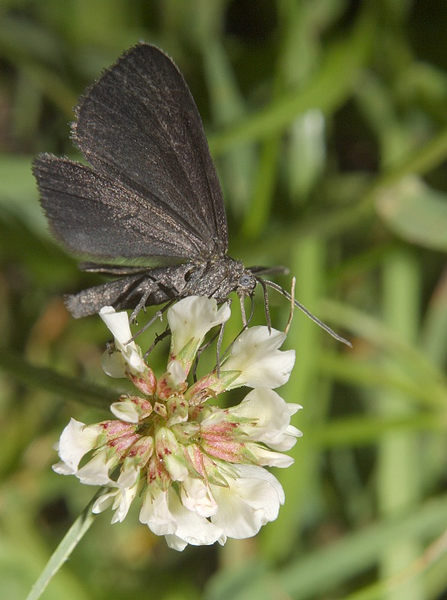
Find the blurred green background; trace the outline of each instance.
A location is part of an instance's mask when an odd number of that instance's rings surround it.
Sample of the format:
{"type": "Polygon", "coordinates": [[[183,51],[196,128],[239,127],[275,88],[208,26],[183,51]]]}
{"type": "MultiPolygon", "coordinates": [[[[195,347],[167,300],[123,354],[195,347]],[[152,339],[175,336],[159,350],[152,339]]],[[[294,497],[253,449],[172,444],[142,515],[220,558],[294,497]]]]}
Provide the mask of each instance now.
{"type": "MultiPolygon", "coordinates": [[[[138,523],[137,509],[121,524],[110,526],[111,512],[101,514],[42,597],[46,599],[82,600],[150,598],[227,600],[374,598],[415,600],[447,597],[447,383],[444,371],[447,349],[447,170],[447,5],[445,1],[378,0],[370,3],[339,0],[132,0],[1,0],[0,7],[0,590],[2,598],[23,599],[63,535],[89,500],[94,490],[50,471],[57,457],[53,447],[70,416],[89,423],[107,418],[96,385],[118,387],[101,374],[100,359],[108,334],[97,316],[75,322],[65,311],[61,296],[100,280],[79,272],[75,262],[48,234],[30,170],[31,158],[40,151],[77,156],[68,136],[77,96],[123,51],[141,39],[158,45],[174,58],[189,84],[203,118],[225,195],[230,229],[230,254],[249,264],[286,264],[297,278],[296,298],[354,342],[353,351],[336,343],[302,315],[296,314],[286,345],[297,350],[296,368],[280,395],[305,407],[293,421],[305,433],[294,449],[295,465],[276,473],[287,493],[278,521],[265,527],[257,538],[216,547],[190,548],[178,554],[138,523]]],[[[284,328],[289,309],[286,301],[271,294],[273,325],[284,328]]],[[[161,369],[167,346],[161,345],[150,363],[161,369]]],[[[263,323],[262,300],[258,298],[255,322],[263,323]]],[[[241,322],[236,308],[228,336],[241,322]]],[[[291,278],[282,276],[276,280],[288,288],[291,278]]]]}

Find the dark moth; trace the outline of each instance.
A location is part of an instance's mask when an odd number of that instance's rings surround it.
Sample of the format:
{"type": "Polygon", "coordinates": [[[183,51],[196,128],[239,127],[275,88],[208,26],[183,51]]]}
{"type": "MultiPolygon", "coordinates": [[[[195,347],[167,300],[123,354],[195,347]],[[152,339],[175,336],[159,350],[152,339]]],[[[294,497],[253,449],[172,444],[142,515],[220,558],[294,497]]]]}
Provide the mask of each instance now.
{"type": "MultiPolygon", "coordinates": [[[[41,202],[53,232],[71,251],[106,261],[119,258],[138,259],[139,266],[88,263],[84,269],[117,276],[114,280],[66,297],[66,305],[75,318],[96,314],[106,304],[118,309],[134,308],[133,317],[145,306],[161,304],[192,295],[209,296],[223,303],[233,291],[241,298],[253,295],[256,284],[268,285],[290,296],[276,284],[260,278],[260,274],[268,269],[248,268],[227,255],[228,233],[222,194],[197,108],[185,80],[170,58],[156,47],[142,43],[130,49],[87,90],[76,109],[76,119],[72,127],[72,138],[90,166],[48,154],[40,154],[34,162],[33,171],[39,186],[41,202]],[[158,258],[160,265],[169,258],[171,265],[148,267],[158,258]]],[[[342,341],[340,337],[295,301],[296,305],[333,336],[342,341]]]]}

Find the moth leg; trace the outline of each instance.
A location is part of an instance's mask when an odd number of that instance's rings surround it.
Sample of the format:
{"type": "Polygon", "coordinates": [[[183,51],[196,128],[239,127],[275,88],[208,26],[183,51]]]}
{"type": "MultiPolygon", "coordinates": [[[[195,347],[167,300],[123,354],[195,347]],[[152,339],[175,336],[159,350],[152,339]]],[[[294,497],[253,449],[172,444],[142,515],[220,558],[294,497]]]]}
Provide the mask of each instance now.
{"type": "Polygon", "coordinates": [[[218,332],[217,332],[213,334],[213,335],[208,341],[199,348],[196,354],[191,372],[193,377],[193,381],[196,382],[197,380],[196,373],[200,356],[213,342],[216,338],[218,334],[218,332]]]}
{"type": "Polygon", "coordinates": [[[147,351],[144,354],[144,358],[146,359],[153,350],[157,344],[161,341],[171,333],[171,332],[168,325],[165,330],[160,334],[156,334],[154,341],[147,351]]]}
{"type": "Polygon", "coordinates": [[[289,313],[289,317],[285,328],[284,333],[287,334],[290,328],[292,322],[295,306],[295,292],[296,278],[292,276],[291,290],[290,294],[291,298],[290,300],[291,304],[289,313]]]}
{"type": "Polygon", "coordinates": [[[252,294],[248,297],[250,297],[250,314],[248,318],[246,327],[250,324],[254,315],[254,309],[255,307],[253,294],[252,294]]]}
{"type": "Polygon", "coordinates": [[[104,306],[112,306],[118,311],[135,292],[142,280],[142,275],[135,275],[113,281],[89,288],[75,294],[67,295],[63,298],[68,309],[75,318],[79,318],[95,314],[104,306]]]}
{"type": "Polygon", "coordinates": [[[260,278],[256,277],[256,280],[260,283],[263,290],[264,306],[264,310],[269,333],[271,332],[271,320],[269,308],[269,299],[267,286],[262,278],[260,278]]]}
{"type": "Polygon", "coordinates": [[[245,298],[242,293],[241,295],[240,293],[239,298],[241,312],[241,316],[244,329],[247,327],[247,321],[244,302],[245,298]]]}
{"type": "Polygon", "coordinates": [[[142,294],[136,306],[133,310],[130,316],[130,322],[135,324],[138,313],[146,306],[146,303],[150,295],[153,291],[153,287],[148,285],[142,294]]]}
{"type": "MultiPolygon", "coordinates": [[[[152,318],[137,331],[126,343],[133,341],[140,335],[150,327],[157,319],[162,317],[164,313],[176,300],[175,298],[170,300],[160,309],[154,314],[152,318]]],[[[133,312],[131,316],[132,319],[133,312]]]]}

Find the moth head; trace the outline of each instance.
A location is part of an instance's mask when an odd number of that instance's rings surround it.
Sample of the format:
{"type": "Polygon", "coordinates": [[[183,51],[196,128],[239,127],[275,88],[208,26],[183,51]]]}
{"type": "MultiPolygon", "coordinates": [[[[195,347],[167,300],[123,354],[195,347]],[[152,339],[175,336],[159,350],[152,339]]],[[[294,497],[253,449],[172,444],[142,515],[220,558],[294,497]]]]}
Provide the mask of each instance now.
{"type": "Polygon", "coordinates": [[[239,278],[236,290],[239,295],[252,295],[257,284],[257,280],[255,276],[249,270],[245,270],[239,278]]]}

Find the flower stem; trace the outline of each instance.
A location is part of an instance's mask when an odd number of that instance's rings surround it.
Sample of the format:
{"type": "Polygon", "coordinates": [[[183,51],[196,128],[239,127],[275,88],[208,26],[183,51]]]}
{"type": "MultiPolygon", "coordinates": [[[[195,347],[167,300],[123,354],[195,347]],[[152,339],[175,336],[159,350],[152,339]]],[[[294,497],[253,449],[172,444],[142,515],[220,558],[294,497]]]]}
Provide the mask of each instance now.
{"type": "Polygon", "coordinates": [[[71,554],[92,524],[96,516],[91,512],[91,508],[97,497],[101,493],[105,493],[102,487],[95,495],[72,525],[50,558],[42,572],[34,584],[27,597],[26,600],[37,600],[42,594],[51,580],[71,554]]]}

